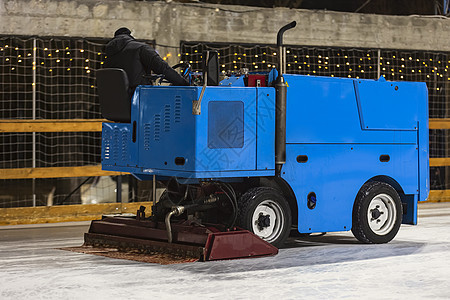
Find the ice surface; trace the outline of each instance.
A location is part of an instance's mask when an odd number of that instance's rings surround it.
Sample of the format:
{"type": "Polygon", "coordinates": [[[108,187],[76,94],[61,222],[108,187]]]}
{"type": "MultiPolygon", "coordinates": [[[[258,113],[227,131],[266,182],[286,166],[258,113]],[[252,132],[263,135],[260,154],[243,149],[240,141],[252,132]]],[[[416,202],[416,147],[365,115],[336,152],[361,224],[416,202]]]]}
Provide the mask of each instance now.
{"type": "Polygon", "coordinates": [[[420,209],[418,226],[402,226],[398,235],[391,243],[382,245],[360,245],[350,233],[331,233],[321,237],[291,238],[286,247],[277,256],[264,258],[172,265],[156,265],[63,251],[55,248],[82,245],[84,233],[88,228],[87,223],[46,226],[11,226],[0,228],[0,299],[150,299],[154,297],[158,299],[331,299],[339,298],[362,299],[450,299],[450,207],[445,204],[434,204],[420,209]]]}

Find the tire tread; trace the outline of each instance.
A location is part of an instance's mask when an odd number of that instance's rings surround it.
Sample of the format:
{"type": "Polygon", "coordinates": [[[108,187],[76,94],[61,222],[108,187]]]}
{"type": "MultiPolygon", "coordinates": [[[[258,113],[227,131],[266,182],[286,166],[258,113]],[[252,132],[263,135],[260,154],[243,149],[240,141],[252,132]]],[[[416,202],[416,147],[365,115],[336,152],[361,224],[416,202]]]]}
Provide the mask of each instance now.
{"type": "Polygon", "coordinates": [[[286,209],[287,216],[285,221],[288,223],[287,228],[285,231],[276,241],[272,242],[272,245],[279,247],[282,245],[289,235],[290,231],[291,223],[291,213],[289,205],[283,195],[277,190],[270,187],[256,187],[250,189],[242,195],[238,202],[238,215],[236,223],[241,227],[250,231],[253,231],[246,225],[249,215],[249,211],[250,207],[256,199],[259,196],[264,193],[272,193],[279,196],[285,203],[283,204],[286,209]]]}
{"type": "MultiPolygon", "coordinates": [[[[398,194],[392,186],[386,183],[378,181],[369,181],[364,184],[359,191],[356,198],[353,210],[352,222],[352,226],[351,230],[353,234],[360,242],[369,244],[380,243],[386,243],[382,242],[375,241],[368,236],[366,231],[361,218],[367,217],[362,213],[365,197],[371,193],[375,189],[380,189],[384,188],[391,189],[399,198],[398,194]]],[[[392,229],[398,231],[398,227],[397,229],[392,229]]],[[[400,212],[401,210],[401,204],[400,206],[400,212]]]]}

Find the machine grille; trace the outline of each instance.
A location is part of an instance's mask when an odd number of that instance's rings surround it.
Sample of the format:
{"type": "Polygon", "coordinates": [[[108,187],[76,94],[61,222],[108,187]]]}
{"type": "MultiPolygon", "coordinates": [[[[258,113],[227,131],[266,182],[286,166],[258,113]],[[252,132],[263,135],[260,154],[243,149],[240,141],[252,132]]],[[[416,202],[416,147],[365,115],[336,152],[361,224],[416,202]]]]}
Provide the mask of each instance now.
{"type": "Polygon", "coordinates": [[[165,105],[164,114],[164,132],[168,132],[170,131],[171,115],[171,106],[168,104],[165,105]]]}
{"type": "Polygon", "coordinates": [[[182,103],[181,96],[177,96],[175,97],[174,110],[174,123],[180,123],[181,121],[181,107],[182,103]]]}
{"type": "Polygon", "coordinates": [[[160,140],[161,124],[161,116],[159,114],[155,114],[154,119],[154,139],[155,141],[159,141],[160,140]]]}
{"type": "Polygon", "coordinates": [[[121,161],[127,161],[128,153],[128,140],[129,136],[128,131],[124,130],[122,130],[121,139],[122,137],[121,143],[122,149],[121,153],[122,155],[121,159],[123,160],[121,161]]]}
{"type": "Polygon", "coordinates": [[[104,148],[103,159],[105,160],[109,160],[110,158],[110,152],[111,142],[109,138],[109,132],[105,132],[105,134],[103,134],[103,141],[104,145],[103,150],[104,148]]]}
{"type": "Polygon", "coordinates": [[[111,150],[112,151],[111,156],[113,157],[111,157],[114,162],[117,162],[119,158],[119,154],[121,149],[119,147],[121,146],[120,139],[121,135],[120,134],[120,129],[116,128],[114,128],[113,133],[113,139],[112,144],[113,146],[111,150]]]}
{"type": "Polygon", "coordinates": [[[151,125],[150,123],[146,123],[145,125],[144,123],[144,149],[148,151],[149,149],[150,151],[150,147],[151,131],[151,125]]]}

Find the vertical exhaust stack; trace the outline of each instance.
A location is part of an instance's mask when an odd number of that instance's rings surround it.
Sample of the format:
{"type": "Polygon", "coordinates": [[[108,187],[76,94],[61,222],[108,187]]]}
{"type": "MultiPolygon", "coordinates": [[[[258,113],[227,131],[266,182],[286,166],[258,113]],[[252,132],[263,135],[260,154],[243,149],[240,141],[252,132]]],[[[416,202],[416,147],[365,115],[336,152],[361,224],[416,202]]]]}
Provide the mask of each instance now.
{"type": "Polygon", "coordinates": [[[277,38],[277,46],[279,50],[279,57],[278,76],[275,84],[276,94],[276,98],[275,141],[275,166],[276,176],[280,176],[282,167],[286,160],[286,113],[287,91],[287,86],[283,77],[283,74],[286,70],[286,64],[285,49],[283,45],[283,35],[286,31],[295,27],[296,25],[296,21],[294,21],[284,26],[278,31],[277,38]]]}

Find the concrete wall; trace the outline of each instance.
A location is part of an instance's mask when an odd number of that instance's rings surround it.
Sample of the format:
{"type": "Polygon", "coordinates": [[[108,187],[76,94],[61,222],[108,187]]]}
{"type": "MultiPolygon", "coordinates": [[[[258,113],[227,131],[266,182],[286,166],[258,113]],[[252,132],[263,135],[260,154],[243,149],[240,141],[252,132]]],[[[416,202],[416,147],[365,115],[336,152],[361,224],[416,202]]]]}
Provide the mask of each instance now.
{"type": "MultiPolygon", "coordinates": [[[[450,51],[450,40],[448,36],[450,29],[450,20],[432,17],[370,15],[322,11],[299,10],[283,8],[276,9],[236,6],[197,4],[167,3],[163,1],[115,1],[77,0],[73,1],[59,0],[0,0],[0,34],[15,35],[103,37],[111,37],[116,29],[123,26],[129,27],[137,39],[155,39],[159,50],[164,55],[168,53],[177,54],[180,40],[197,41],[252,43],[275,43],[278,28],[295,19],[298,24],[296,28],[286,34],[285,39],[286,44],[322,46],[377,48],[450,51]]],[[[171,56],[176,62],[176,55],[171,56]]]]}

